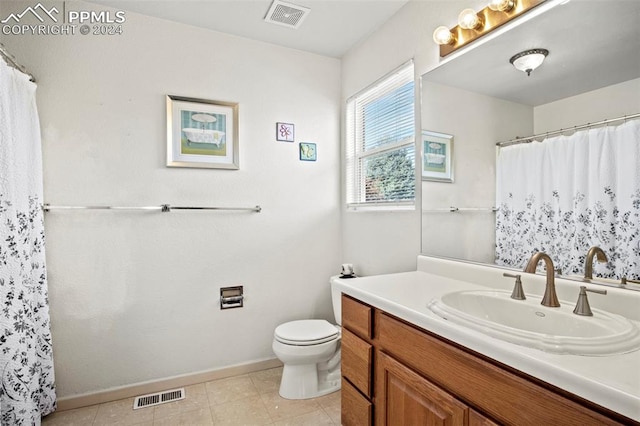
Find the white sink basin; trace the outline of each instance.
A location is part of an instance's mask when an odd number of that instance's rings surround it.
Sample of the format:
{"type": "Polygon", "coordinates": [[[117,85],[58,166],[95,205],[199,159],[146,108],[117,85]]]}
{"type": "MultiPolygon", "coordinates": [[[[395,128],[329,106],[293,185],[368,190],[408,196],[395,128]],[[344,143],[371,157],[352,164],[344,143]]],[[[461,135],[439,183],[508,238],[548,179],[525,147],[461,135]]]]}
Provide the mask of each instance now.
{"type": "Polygon", "coordinates": [[[574,303],[562,302],[560,308],[551,308],[540,305],[540,297],[528,295],[527,300],[515,300],[510,298],[510,292],[494,290],[469,291],[452,292],[429,302],[428,307],[432,312],[449,321],[506,341],[554,353],[581,355],[604,356],[630,352],[640,349],[640,329],[632,322],[621,316],[596,309],[592,309],[594,315],[590,317],[573,314],[574,303]]]}

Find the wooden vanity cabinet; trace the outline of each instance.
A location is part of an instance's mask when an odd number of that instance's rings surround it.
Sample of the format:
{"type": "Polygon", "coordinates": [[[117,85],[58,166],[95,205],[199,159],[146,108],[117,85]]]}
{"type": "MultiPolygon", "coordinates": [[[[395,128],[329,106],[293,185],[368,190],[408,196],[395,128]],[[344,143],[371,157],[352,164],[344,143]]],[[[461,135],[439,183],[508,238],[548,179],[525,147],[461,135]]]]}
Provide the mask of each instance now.
{"type": "Polygon", "coordinates": [[[640,424],[494,361],[347,296],[343,294],[342,387],[342,424],[347,426],[356,425],[398,425],[487,426],[500,424],[523,425],[603,425],[640,424]]]}

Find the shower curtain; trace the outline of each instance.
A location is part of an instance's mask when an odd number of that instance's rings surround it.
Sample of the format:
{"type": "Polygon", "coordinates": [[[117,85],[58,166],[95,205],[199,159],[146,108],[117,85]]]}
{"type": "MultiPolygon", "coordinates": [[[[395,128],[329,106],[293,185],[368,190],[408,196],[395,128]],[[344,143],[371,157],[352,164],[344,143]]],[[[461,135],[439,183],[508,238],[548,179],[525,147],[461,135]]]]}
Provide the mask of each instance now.
{"type": "Polygon", "coordinates": [[[39,425],[41,416],[53,411],[56,405],[45,261],[43,215],[42,208],[42,168],[40,130],[35,98],[36,86],[26,75],[8,66],[0,58],[0,342],[0,421],[2,425],[39,425]]]}
{"type": "Polygon", "coordinates": [[[603,127],[577,132],[570,136],[560,136],[547,139],[540,143],[535,142],[500,148],[497,162],[497,205],[499,209],[496,218],[496,264],[523,269],[532,254],[537,251],[544,251],[553,259],[555,267],[561,269],[563,275],[584,275],[586,253],[591,246],[599,246],[607,254],[608,263],[594,262],[594,276],[617,279],[624,277],[638,280],[640,276],[640,120],[635,120],[613,127],[603,127]]]}

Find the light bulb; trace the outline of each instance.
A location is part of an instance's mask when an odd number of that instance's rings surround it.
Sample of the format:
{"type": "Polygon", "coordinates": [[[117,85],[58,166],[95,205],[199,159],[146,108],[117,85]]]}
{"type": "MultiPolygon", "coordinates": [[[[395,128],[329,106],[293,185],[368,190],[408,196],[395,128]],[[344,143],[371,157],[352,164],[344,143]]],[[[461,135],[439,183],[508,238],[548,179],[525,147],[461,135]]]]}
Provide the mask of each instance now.
{"type": "Polygon", "coordinates": [[[482,20],[476,13],[473,9],[464,9],[459,15],[458,20],[458,24],[461,28],[466,29],[479,29],[482,25],[482,20]]]}
{"type": "Polygon", "coordinates": [[[455,41],[455,37],[453,33],[448,28],[444,26],[440,26],[434,31],[433,35],[433,39],[436,44],[442,45],[453,44],[455,41]]]}
{"type": "Polygon", "coordinates": [[[488,7],[492,10],[494,11],[505,12],[511,11],[515,6],[516,2],[515,0],[490,0],[488,7]]]}

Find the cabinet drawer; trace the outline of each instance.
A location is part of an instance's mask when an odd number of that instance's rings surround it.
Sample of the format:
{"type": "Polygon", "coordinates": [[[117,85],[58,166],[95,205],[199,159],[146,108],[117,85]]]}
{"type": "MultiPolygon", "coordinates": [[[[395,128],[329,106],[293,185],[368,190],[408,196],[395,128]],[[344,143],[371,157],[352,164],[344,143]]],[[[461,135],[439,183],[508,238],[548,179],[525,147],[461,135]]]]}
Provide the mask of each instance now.
{"type": "Polygon", "coordinates": [[[371,371],[373,348],[372,346],[346,329],[342,330],[342,375],[348,379],[361,392],[368,397],[372,397],[371,388],[371,371]]]}
{"type": "Polygon", "coordinates": [[[469,421],[468,426],[498,426],[498,424],[494,422],[472,409],[469,409],[469,421]]]}
{"type": "Polygon", "coordinates": [[[344,426],[370,426],[372,423],[372,403],[364,397],[348,382],[343,377],[342,381],[341,400],[341,424],[344,426]]]}
{"type": "Polygon", "coordinates": [[[373,336],[372,331],[373,313],[373,309],[369,306],[355,300],[343,294],[342,297],[342,325],[361,337],[367,339],[371,339],[373,336]]]}

